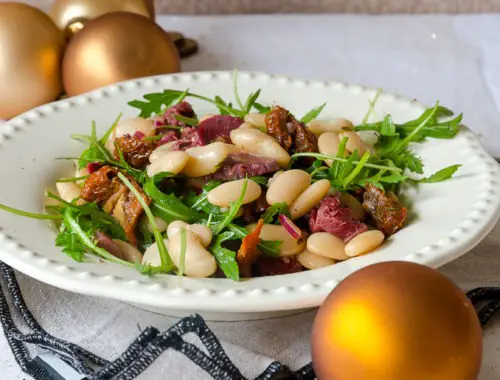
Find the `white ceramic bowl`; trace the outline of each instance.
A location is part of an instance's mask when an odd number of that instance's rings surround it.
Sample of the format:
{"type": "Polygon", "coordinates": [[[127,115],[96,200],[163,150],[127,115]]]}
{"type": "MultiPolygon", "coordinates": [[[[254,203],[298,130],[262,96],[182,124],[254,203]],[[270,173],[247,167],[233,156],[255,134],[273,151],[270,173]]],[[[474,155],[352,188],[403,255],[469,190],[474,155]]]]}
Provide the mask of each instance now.
{"type": "MultiPolygon", "coordinates": [[[[373,263],[390,260],[404,260],[437,267],[458,257],[472,248],[488,233],[498,219],[500,203],[500,167],[482,148],[473,133],[464,128],[453,140],[432,140],[414,147],[424,160],[426,175],[451,164],[463,164],[456,178],[440,183],[423,185],[408,195],[416,215],[406,227],[395,235],[376,252],[325,268],[288,275],[256,278],[237,283],[223,279],[193,279],[170,276],[145,277],[132,270],[91,257],[84,263],[76,263],[54,246],[54,232],[47,223],[0,212],[0,260],[39,280],[64,289],[90,295],[114,298],[165,314],[181,316],[195,311],[209,318],[222,320],[259,318],[290,313],[320,305],[328,293],[344,278],[357,269],[373,263]]],[[[79,157],[83,146],[69,139],[71,133],[89,133],[91,120],[96,120],[101,135],[121,111],[125,117],[135,116],[137,111],[126,105],[128,101],[141,98],[146,93],[161,91],[166,88],[185,89],[208,96],[220,95],[224,99],[233,99],[231,72],[198,72],[141,79],[110,86],[84,95],[43,106],[16,118],[0,127],[0,175],[2,179],[0,203],[41,213],[44,189],[52,186],[58,177],[71,175],[71,165],[55,157],[79,157]]],[[[245,97],[250,92],[262,87],[261,103],[268,104],[276,102],[299,115],[324,102],[329,102],[320,118],[344,117],[359,123],[365,114],[376,90],[335,82],[308,81],[264,74],[243,72],[239,74],[240,93],[245,97]]],[[[378,118],[390,111],[396,123],[416,118],[425,109],[419,102],[382,92],[374,110],[378,118]]],[[[192,99],[192,104],[200,115],[217,111],[209,103],[192,99]]]]}

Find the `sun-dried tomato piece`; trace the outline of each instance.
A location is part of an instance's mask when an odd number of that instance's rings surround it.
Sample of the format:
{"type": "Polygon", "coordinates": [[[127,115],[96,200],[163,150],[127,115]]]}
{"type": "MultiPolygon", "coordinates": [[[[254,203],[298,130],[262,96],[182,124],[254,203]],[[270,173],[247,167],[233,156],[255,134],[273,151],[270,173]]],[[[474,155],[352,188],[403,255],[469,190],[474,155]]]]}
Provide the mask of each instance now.
{"type": "Polygon", "coordinates": [[[402,228],[407,218],[407,208],[403,206],[397,196],[391,192],[385,192],[372,184],[368,183],[363,196],[363,207],[372,217],[378,229],[388,235],[392,235],[400,229],[402,228]]]}
{"type": "Polygon", "coordinates": [[[242,243],[238,251],[237,256],[237,261],[239,265],[240,271],[242,277],[251,277],[251,268],[252,266],[261,254],[260,250],[257,247],[260,241],[260,234],[262,229],[264,225],[264,220],[260,218],[254,230],[242,239],[242,243]]]}
{"type": "MultiPolygon", "coordinates": [[[[137,240],[135,234],[135,229],[138,221],[144,210],[139,201],[134,195],[121,181],[117,176],[118,170],[109,166],[105,166],[90,175],[85,182],[81,192],[81,197],[88,202],[97,202],[103,209],[107,213],[113,215],[123,228],[131,244],[136,244],[137,240]]],[[[128,179],[138,191],[147,203],[149,204],[151,200],[144,193],[140,186],[131,178],[128,179]]]]}
{"type": "Polygon", "coordinates": [[[80,195],[86,202],[104,202],[110,198],[117,190],[116,185],[118,184],[112,180],[117,176],[118,170],[110,166],[104,166],[94,172],[86,179],[80,195]]]}
{"type": "MultiPolygon", "coordinates": [[[[154,149],[152,142],[145,141],[129,135],[125,135],[116,139],[116,143],[123,156],[124,160],[131,166],[138,169],[143,169],[149,162],[149,157],[154,149]]],[[[115,158],[120,159],[118,150],[115,150],[115,158]]]]}
{"type": "Polygon", "coordinates": [[[288,110],[279,106],[275,106],[265,117],[265,122],[268,134],[276,139],[281,146],[288,152],[292,146],[293,142],[292,137],[288,129],[287,124],[290,120],[290,114],[288,110]]]}
{"type": "Polygon", "coordinates": [[[308,152],[319,152],[318,145],[318,140],[317,136],[313,133],[305,126],[301,123],[295,120],[291,122],[295,124],[295,135],[294,141],[295,153],[308,152]]]}

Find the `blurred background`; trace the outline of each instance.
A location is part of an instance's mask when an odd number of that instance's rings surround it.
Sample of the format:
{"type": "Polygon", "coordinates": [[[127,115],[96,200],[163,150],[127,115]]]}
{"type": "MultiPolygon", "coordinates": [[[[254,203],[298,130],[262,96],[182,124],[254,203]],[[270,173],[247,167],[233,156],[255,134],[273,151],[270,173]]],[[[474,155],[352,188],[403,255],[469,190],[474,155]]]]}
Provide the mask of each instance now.
{"type": "MultiPolygon", "coordinates": [[[[282,12],[293,13],[332,12],[341,13],[467,13],[500,12],[500,0],[494,0],[156,0],[157,13],[196,14],[252,13],[278,13],[282,12]]],[[[45,9],[49,9],[54,0],[22,0],[22,1],[45,9]]]]}

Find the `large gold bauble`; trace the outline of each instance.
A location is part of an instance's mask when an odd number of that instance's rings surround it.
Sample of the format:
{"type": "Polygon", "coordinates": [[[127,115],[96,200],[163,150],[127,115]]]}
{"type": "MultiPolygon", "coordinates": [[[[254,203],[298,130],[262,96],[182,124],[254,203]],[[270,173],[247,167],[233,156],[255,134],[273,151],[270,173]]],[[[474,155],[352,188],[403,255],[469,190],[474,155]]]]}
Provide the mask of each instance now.
{"type": "Polygon", "coordinates": [[[154,19],[154,4],[153,0],[56,0],[50,12],[51,16],[60,29],[64,30],[69,37],[83,28],[86,23],[91,20],[108,13],[121,11],[130,12],[154,19]]]}
{"type": "Polygon", "coordinates": [[[180,59],[177,50],[165,31],[152,21],[142,16],[131,13],[118,12],[107,14],[89,22],[82,31],[78,32],[70,41],[67,47],[63,62],[63,77],[64,87],[68,95],[73,96],[110,84],[125,80],[147,76],[176,72],[180,71],[180,59]]]}
{"type": "Polygon", "coordinates": [[[23,4],[7,2],[9,3],[0,3],[0,119],[7,119],[32,108],[54,100],[60,95],[62,88],[60,74],[60,64],[63,50],[64,40],[62,34],[49,17],[36,8],[23,4]]]}
{"type": "Polygon", "coordinates": [[[473,307],[462,291],[447,278],[435,270],[417,264],[405,262],[386,262],[361,269],[348,277],[333,290],[319,310],[314,324],[312,336],[312,352],[314,368],[319,380],[476,380],[479,372],[482,354],[482,331],[473,307]]]}

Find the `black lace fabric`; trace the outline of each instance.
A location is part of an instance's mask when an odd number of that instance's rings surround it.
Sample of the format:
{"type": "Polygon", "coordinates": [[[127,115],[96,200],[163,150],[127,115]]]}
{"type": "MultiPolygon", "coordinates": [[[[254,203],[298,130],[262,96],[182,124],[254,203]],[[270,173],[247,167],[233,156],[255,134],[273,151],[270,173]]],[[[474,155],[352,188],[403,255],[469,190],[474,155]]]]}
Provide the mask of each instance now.
{"type": "MultiPolygon", "coordinates": [[[[15,358],[22,371],[37,380],[65,380],[62,376],[47,365],[41,357],[31,354],[31,348],[36,347],[55,356],[70,366],[86,380],[103,380],[107,379],[130,380],[137,378],[141,374],[166,351],[173,350],[185,356],[192,364],[193,370],[198,367],[216,380],[233,380],[246,379],[227,354],[218,339],[199,315],[186,317],[170,328],[162,332],[154,327],[146,327],[120,356],[111,361],[102,358],[79,346],[51,335],[42,328],[28,308],[24,300],[13,269],[0,262],[0,320],[5,336],[15,358]],[[202,347],[193,344],[186,337],[193,334],[201,341],[202,347]],[[15,323],[12,317],[13,312],[20,316],[17,320],[22,323],[15,323]],[[12,305],[10,309],[8,299],[12,305]]],[[[494,313],[500,309],[500,288],[490,287],[471,290],[467,294],[476,307],[481,324],[485,325],[494,313]]],[[[286,365],[276,361],[270,364],[264,372],[254,379],[259,380],[277,380],[286,379],[307,380],[316,378],[311,363],[296,371],[290,370],[286,365]]]]}

